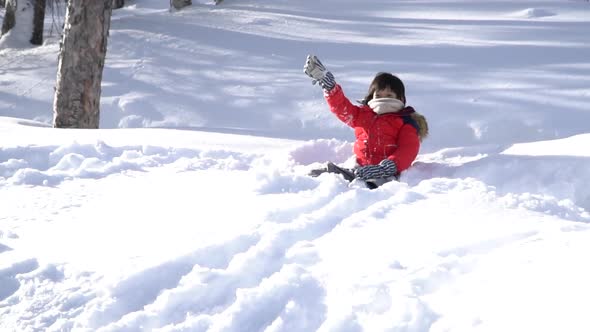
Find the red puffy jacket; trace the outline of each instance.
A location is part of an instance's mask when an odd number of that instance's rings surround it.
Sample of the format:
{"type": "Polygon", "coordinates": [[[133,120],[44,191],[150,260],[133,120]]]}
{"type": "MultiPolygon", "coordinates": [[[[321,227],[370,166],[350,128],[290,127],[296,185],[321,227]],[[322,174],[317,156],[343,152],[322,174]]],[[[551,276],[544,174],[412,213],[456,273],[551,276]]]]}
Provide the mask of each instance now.
{"type": "Polygon", "coordinates": [[[325,97],[332,112],[342,121],[354,129],[356,140],[354,147],[357,163],[362,166],[379,164],[382,160],[387,159],[394,161],[397,167],[398,173],[403,171],[410,167],[418,154],[420,146],[420,139],[416,125],[410,119],[410,114],[414,113],[414,108],[408,107],[396,113],[377,114],[367,105],[359,106],[353,105],[345,96],[340,85],[336,85],[325,97]]]}

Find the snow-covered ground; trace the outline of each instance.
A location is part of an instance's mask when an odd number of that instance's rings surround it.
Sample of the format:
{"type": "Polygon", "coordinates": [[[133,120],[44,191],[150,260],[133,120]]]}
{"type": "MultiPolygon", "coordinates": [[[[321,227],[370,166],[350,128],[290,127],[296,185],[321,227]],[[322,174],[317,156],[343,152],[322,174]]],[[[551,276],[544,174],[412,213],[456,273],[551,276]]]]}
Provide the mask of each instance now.
{"type": "Polygon", "coordinates": [[[178,12],[169,12],[167,0],[137,0],[114,12],[103,81],[101,130],[58,130],[50,128],[58,46],[55,34],[41,47],[14,48],[23,37],[12,33],[0,43],[0,331],[575,331],[590,331],[590,268],[587,262],[590,243],[590,7],[589,1],[542,1],[226,0],[217,7],[203,0],[178,12]],[[414,166],[397,181],[372,191],[328,173],[313,179],[305,174],[327,160],[350,165],[353,133],[328,112],[320,90],[301,72],[307,53],[318,54],[351,99],[362,98],[376,71],[393,71],[406,82],[408,102],[428,118],[431,131],[414,166]]]}

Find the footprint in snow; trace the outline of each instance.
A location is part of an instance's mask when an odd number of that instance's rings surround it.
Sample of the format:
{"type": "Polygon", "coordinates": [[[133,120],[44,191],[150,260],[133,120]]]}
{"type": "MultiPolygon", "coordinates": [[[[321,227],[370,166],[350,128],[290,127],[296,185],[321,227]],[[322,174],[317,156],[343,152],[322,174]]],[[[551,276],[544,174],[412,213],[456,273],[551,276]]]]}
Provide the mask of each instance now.
{"type": "Polygon", "coordinates": [[[17,292],[20,286],[20,283],[17,278],[18,275],[28,273],[33,271],[39,267],[39,265],[36,259],[28,259],[23,261],[14,263],[7,267],[0,269],[0,302],[17,292]]]}

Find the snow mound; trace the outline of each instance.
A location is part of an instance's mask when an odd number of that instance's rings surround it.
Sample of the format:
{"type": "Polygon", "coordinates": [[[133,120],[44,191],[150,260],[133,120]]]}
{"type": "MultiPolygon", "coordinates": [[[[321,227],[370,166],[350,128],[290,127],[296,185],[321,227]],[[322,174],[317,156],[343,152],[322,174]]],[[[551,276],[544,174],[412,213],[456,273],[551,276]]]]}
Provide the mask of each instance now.
{"type": "Polygon", "coordinates": [[[588,222],[590,216],[585,210],[590,209],[590,191],[586,185],[590,180],[590,172],[587,171],[588,157],[577,155],[551,155],[556,151],[568,151],[572,149],[567,145],[574,143],[587,144],[588,138],[585,134],[566,139],[514,145],[506,150],[500,151],[493,147],[484,148],[480,147],[478,153],[470,148],[447,149],[431,154],[423,154],[412,168],[402,174],[402,181],[416,186],[425,179],[441,178],[456,179],[474,178],[491,187],[500,195],[506,195],[505,200],[510,201],[515,200],[513,206],[520,206],[529,204],[528,209],[560,216],[565,219],[588,222]],[[545,154],[536,154],[542,150],[545,154]],[[532,152],[525,152],[525,147],[532,152]]]}
{"type": "Polygon", "coordinates": [[[291,151],[290,155],[294,162],[304,165],[307,165],[318,162],[326,162],[330,161],[338,163],[344,163],[351,155],[352,147],[350,143],[344,142],[334,139],[321,139],[317,140],[314,140],[307,142],[291,151]]]}
{"type": "Polygon", "coordinates": [[[141,146],[132,146],[114,147],[98,140],[95,144],[81,144],[76,142],[59,146],[34,146],[10,148],[0,148],[0,181],[0,185],[34,185],[55,186],[67,180],[78,178],[86,178],[99,179],[113,174],[131,171],[143,171],[147,168],[160,166],[168,164],[175,164],[180,171],[200,170],[205,169],[242,170],[249,169],[254,158],[220,150],[200,150],[168,148],[147,145],[141,146]]]}
{"type": "Polygon", "coordinates": [[[523,10],[515,12],[510,15],[511,17],[520,18],[527,18],[525,19],[537,18],[548,17],[557,15],[557,14],[548,10],[543,9],[539,8],[528,8],[523,10]]]}

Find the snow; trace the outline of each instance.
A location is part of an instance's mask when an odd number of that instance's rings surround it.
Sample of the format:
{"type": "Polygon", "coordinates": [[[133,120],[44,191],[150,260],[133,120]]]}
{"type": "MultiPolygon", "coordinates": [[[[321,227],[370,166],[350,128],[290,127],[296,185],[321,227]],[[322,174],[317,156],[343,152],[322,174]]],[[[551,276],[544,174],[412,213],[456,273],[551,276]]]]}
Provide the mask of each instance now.
{"type": "Polygon", "coordinates": [[[513,14],[514,17],[527,18],[538,18],[552,16],[556,15],[555,13],[543,9],[537,8],[530,8],[517,12],[513,14]]]}
{"type": "Polygon", "coordinates": [[[374,0],[275,1],[265,0],[224,1],[219,7],[202,0],[180,11],[170,11],[165,0],[141,0],[114,12],[104,75],[99,130],[61,130],[50,128],[59,39],[53,34],[38,48],[3,42],[0,51],[0,331],[589,331],[590,323],[586,310],[590,304],[590,269],[586,263],[590,233],[590,131],[590,62],[590,4],[586,1],[401,1],[390,4],[374,0]],[[372,190],[327,173],[313,179],[305,174],[327,161],[352,166],[352,132],[328,111],[319,88],[312,85],[301,69],[308,52],[319,56],[351,99],[362,98],[375,72],[392,70],[406,82],[408,102],[428,118],[431,131],[414,165],[397,181],[372,190]]]}

